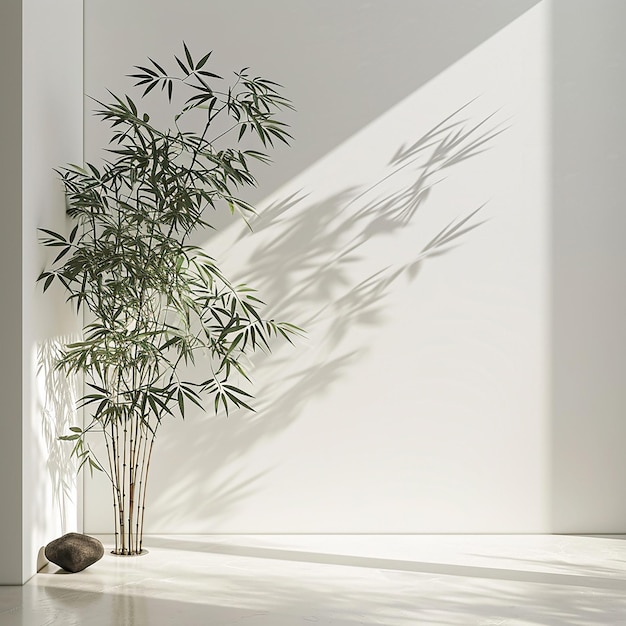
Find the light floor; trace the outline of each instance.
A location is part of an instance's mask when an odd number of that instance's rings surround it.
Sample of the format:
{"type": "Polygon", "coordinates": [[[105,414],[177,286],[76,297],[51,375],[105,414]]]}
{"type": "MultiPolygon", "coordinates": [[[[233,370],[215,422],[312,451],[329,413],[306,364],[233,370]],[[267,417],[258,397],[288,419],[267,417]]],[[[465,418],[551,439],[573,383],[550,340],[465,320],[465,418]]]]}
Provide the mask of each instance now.
{"type": "MultiPolygon", "coordinates": [[[[382,624],[386,626],[443,625],[517,626],[538,625],[597,626],[626,625],[626,538],[619,536],[423,536],[152,536],[143,541],[149,553],[139,557],[116,557],[109,554],[89,569],[70,575],[49,564],[23,587],[0,587],[0,626],[107,626],[140,625],[337,626],[382,624]]],[[[100,537],[109,548],[110,537],[100,537]]]]}

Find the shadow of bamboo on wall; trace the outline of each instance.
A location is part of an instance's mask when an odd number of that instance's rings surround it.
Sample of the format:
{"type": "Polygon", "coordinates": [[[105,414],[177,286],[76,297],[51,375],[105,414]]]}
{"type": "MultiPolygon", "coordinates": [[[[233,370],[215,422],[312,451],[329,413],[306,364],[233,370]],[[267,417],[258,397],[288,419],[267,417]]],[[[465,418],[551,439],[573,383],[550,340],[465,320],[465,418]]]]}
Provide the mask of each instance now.
{"type": "MultiPolygon", "coordinates": [[[[348,187],[320,201],[311,202],[304,191],[292,193],[268,206],[252,223],[253,236],[248,230],[239,237],[248,245],[260,237],[246,267],[241,270],[241,279],[258,289],[262,298],[272,304],[265,317],[290,320],[308,332],[308,358],[295,357],[290,346],[279,346],[267,360],[262,354],[253,358],[255,414],[235,410],[227,421],[221,415],[207,420],[188,418],[190,450],[186,462],[168,469],[168,485],[153,494],[161,525],[178,519],[181,505],[191,497],[202,510],[202,515],[215,521],[227,515],[232,506],[252,493],[259,480],[272,471],[272,464],[254,475],[236,470],[224,473],[224,468],[259,442],[282,431],[295,421],[305,406],[338,385],[356,361],[365,355],[368,346],[351,346],[350,337],[363,328],[374,331],[385,322],[386,301],[401,279],[412,283],[428,263],[470,240],[469,234],[486,222],[485,205],[459,208],[460,218],[442,223],[408,259],[389,263],[377,258],[373,264],[367,248],[386,238],[395,236],[418,220],[451,168],[458,167],[493,147],[493,142],[507,127],[496,119],[497,112],[473,122],[469,111],[474,99],[453,112],[414,141],[398,147],[373,183],[348,187]],[[194,469],[200,459],[202,475],[210,480],[194,480],[194,469]],[[212,480],[219,470],[221,478],[212,480]]],[[[177,444],[162,438],[158,454],[167,455],[167,448],[177,444]]]]}
{"type": "Polygon", "coordinates": [[[70,458],[71,442],[61,441],[57,438],[67,433],[70,427],[78,424],[77,401],[81,393],[79,377],[68,375],[56,367],[65,344],[79,340],[77,335],[45,339],[37,344],[37,366],[36,370],[37,390],[37,400],[36,411],[41,417],[41,439],[46,460],[46,469],[51,488],[53,511],[60,525],[61,532],[65,533],[75,529],[75,520],[70,517],[76,509],[77,466],[74,457],[70,458]]]}

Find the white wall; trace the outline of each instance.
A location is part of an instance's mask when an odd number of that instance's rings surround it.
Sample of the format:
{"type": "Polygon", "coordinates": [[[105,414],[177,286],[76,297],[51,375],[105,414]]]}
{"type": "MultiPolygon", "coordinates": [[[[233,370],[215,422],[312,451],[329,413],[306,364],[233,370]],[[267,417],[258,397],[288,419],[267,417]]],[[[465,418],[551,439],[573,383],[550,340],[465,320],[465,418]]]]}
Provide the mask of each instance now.
{"type": "Polygon", "coordinates": [[[82,522],[76,480],[75,464],[68,459],[71,443],[58,441],[57,436],[67,433],[67,425],[77,424],[75,401],[78,394],[78,383],[53,370],[55,353],[61,342],[77,336],[81,326],[60,289],[42,294],[41,285],[35,285],[36,278],[53,255],[39,245],[37,227],[65,230],[65,205],[62,186],[54,169],[69,162],[82,162],[83,61],[82,0],[62,0],[52,3],[24,0],[23,10],[22,211],[23,260],[22,265],[22,378],[24,519],[23,554],[23,576],[26,581],[41,564],[40,548],[61,534],[77,530],[82,522]]]}
{"type": "MultiPolygon", "coordinates": [[[[227,5],[182,2],[173,15],[169,5],[92,2],[87,6],[87,92],[101,96],[105,85],[120,89],[119,77],[147,53],[167,56],[183,37],[198,51],[208,38],[221,67],[255,63],[255,69],[285,83],[299,110],[293,118],[296,146],[280,154],[250,197],[267,210],[250,237],[226,221],[223,235],[206,243],[230,271],[252,281],[285,317],[308,326],[309,338],[295,349],[281,349],[257,370],[258,416],[195,417],[164,428],[157,451],[148,531],[165,532],[623,531],[626,508],[620,494],[624,470],[623,373],[626,338],[621,323],[626,298],[621,273],[621,191],[624,77],[619,26],[626,10],[619,1],[585,2],[397,2],[391,9],[355,1],[319,8],[303,2],[249,4],[245,15],[227,5]],[[494,121],[507,120],[511,128],[495,140],[493,149],[453,168],[403,227],[388,223],[394,205],[376,203],[368,210],[372,192],[354,200],[358,193],[389,172],[388,158],[400,144],[411,142],[477,94],[481,97],[464,111],[471,123],[500,108],[494,121]],[[482,214],[490,220],[464,237],[450,253],[415,265],[415,252],[439,227],[490,199],[482,214]],[[341,255],[350,247],[355,260],[349,266],[341,255]],[[231,48],[234,32],[248,43],[231,48]]],[[[51,167],[81,158],[81,6],[76,0],[55,3],[54,11],[31,1],[2,4],[2,198],[4,219],[0,249],[3,295],[2,427],[0,469],[16,481],[2,481],[0,584],[21,582],[34,573],[37,549],[54,536],[77,526],[75,500],[58,499],[58,479],[70,477],[49,425],[74,420],[67,403],[54,404],[61,380],[54,381],[52,394],[37,376],[37,354],[78,330],[59,300],[41,299],[32,284],[45,259],[33,236],[37,226],[61,226],[63,206],[51,167]]],[[[98,482],[89,486],[86,530],[109,531],[108,488],[98,482]]],[[[394,174],[377,199],[404,190],[415,179],[394,174]]],[[[88,117],[88,152],[95,155],[103,134],[88,117]]]]}
{"type": "Polygon", "coordinates": [[[76,418],[70,403],[71,384],[51,374],[51,351],[58,339],[77,333],[77,320],[64,305],[62,294],[43,298],[34,283],[47,258],[37,241],[37,227],[64,228],[64,203],[62,189],[52,169],[68,161],[80,162],[82,158],[82,3],[78,0],[62,0],[53,4],[25,0],[2,5],[3,46],[13,45],[11,50],[2,49],[3,77],[3,169],[2,285],[3,289],[3,383],[2,470],[2,558],[0,562],[0,584],[18,584],[33,576],[41,562],[38,558],[41,547],[61,534],[78,527],[78,497],[73,469],[67,459],[67,447],[56,440],[65,422],[76,418]]]}
{"type": "Polygon", "coordinates": [[[21,146],[21,1],[8,0],[0,6],[0,72],[4,83],[0,98],[3,114],[0,118],[0,133],[3,165],[0,169],[0,181],[3,227],[0,231],[0,281],[3,293],[2,321],[0,333],[3,356],[1,363],[0,394],[3,399],[2,406],[0,448],[0,475],[4,477],[0,482],[0,527],[3,531],[0,535],[0,584],[16,584],[21,581],[22,496],[20,485],[21,449],[21,372],[18,365],[21,361],[21,305],[20,261],[21,257],[21,146]],[[12,481],[5,477],[16,477],[12,481]]]}
{"type": "Polygon", "coordinates": [[[553,72],[552,185],[553,226],[552,247],[553,301],[552,430],[551,437],[553,526],[565,532],[623,532],[626,528],[626,498],[624,494],[626,423],[626,283],[624,279],[626,218],[624,203],[624,172],[626,168],[626,60],[623,31],[626,20],[626,4],[618,0],[561,0],[554,3],[552,23],[553,72]]]}
{"type": "MultiPolygon", "coordinates": [[[[218,72],[251,64],[254,71],[283,83],[299,111],[290,118],[296,139],[293,149],[280,151],[273,166],[258,175],[263,185],[249,196],[265,211],[251,236],[239,225],[220,218],[221,234],[205,243],[229,273],[253,283],[281,316],[307,327],[308,335],[295,349],[282,347],[256,369],[257,415],[199,416],[163,427],[155,453],[145,529],[149,532],[528,532],[550,530],[550,365],[549,6],[538,2],[413,2],[369,3],[355,0],[342,3],[273,2],[244,4],[181,2],[174,11],[168,3],[91,2],[86,8],[86,91],[100,98],[106,87],[122,92],[130,85],[120,78],[147,56],[167,60],[184,39],[198,54],[213,48],[218,72]],[[495,112],[487,126],[509,125],[487,151],[437,174],[438,184],[423,194],[419,211],[403,221],[394,194],[409,191],[419,178],[419,167],[405,168],[368,193],[360,194],[395,169],[388,163],[399,147],[413,143],[455,111],[477,98],[457,116],[471,126],[495,112]],[[459,239],[449,253],[418,263],[419,251],[448,223],[488,202],[481,214],[484,224],[459,239]]],[[[92,533],[110,530],[109,488],[98,480],[86,490],[85,528],[92,533]]],[[[97,157],[106,134],[88,114],[86,118],[86,159],[97,157]]]]}

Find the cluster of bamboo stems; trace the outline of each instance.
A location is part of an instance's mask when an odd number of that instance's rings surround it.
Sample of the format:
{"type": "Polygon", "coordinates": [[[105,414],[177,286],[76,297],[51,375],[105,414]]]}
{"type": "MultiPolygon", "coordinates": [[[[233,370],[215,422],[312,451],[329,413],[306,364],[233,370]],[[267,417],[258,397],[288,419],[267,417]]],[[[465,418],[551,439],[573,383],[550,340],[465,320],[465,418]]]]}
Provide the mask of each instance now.
{"type": "Polygon", "coordinates": [[[115,523],[115,548],[112,554],[123,555],[139,555],[142,551],[143,531],[147,488],[147,479],[156,432],[141,414],[135,413],[120,420],[111,420],[105,432],[105,438],[113,496],[113,504],[115,523]]]}

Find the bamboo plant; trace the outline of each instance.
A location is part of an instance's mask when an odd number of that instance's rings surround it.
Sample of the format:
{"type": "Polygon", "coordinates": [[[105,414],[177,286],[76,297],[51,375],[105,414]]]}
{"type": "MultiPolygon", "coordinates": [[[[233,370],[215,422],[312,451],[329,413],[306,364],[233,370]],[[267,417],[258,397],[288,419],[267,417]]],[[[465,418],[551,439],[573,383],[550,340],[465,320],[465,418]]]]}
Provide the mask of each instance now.
{"type": "Polygon", "coordinates": [[[171,60],[175,73],[150,58],[131,75],[142,97],[158,89],[175,112],[168,127],[158,128],[132,97],[112,95],[110,103],[97,102],[96,115],[112,127],[108,155],[100,164],[69,165],[58,170],[67,198],[67,213],[73,225],[68,235],[41,228],[43,245],[59,250],[54,260],[39,277],[45,292],[56,282],[68,293],[67,299],[85,318],[82,341],[65,345],[57,366],[69,375],[82,374],[87,388],[79,403],[91,416],[60,438],[71,441],[80,466],[105,472],[112,486],[116,555],[141,554],[149,469],[158,428],[164,418],[184,415],[191,404],[228,413],[232,408],[249,408],[247,357],[257,349],[268,350],[274,336],[290,341],[298,327],[262,317],[263,304],[249,286],[231,284],[204,250],[190,243],[191,236],[211,226],[209,214],[224,207],[247,218],[255,209],[240,197],[239,189],[256,184],[250,167],[253,162],[269,163],[267,151],[277,142],[289,143],[290,136],[277,114],[292,107],[277,83],[251,75],[246,67],[229,82],[207,69],[211,52],[196,61],[183,43],[183,54],[171,60]],[[107,459],[98,459],[89,442],[95,432],[103,435],[107,459]],[[251,139],[261,142],[258,150],[249,148],[251,139]]]}

